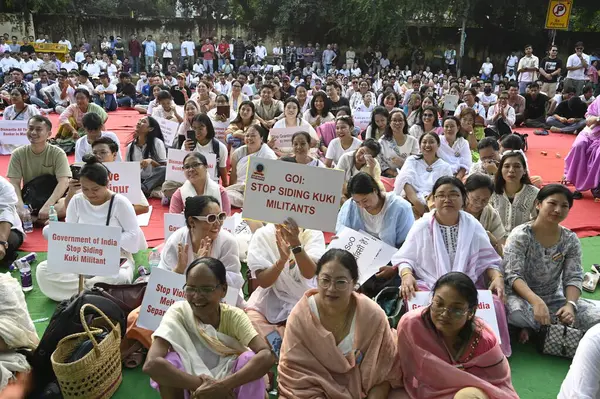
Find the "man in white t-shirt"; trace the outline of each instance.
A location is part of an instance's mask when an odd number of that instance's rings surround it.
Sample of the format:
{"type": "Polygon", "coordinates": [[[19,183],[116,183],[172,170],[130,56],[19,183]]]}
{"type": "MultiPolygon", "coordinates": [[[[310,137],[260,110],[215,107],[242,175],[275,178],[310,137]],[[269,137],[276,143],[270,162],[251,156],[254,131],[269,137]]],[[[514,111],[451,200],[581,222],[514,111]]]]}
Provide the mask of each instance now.
{"type": "Polygon", "coordinates": [[[184,58],[188,58],[190,66],[194,63],[195,59],[195,49],[196,49],[194,41],[192,39],[191,35],[187,35],[186,40],[181,43],[181,51],[180,68],[182,67],[184,58]]]}
{"type": "Polygon", "coordinates": [[[31,74],[38,69],[36,63],[32,60],[29,58],[29,54],[27,52],[23,52],[22,54],[22,58],[20,62],[20,68],[23,72],[24,75],[28,75],[31,74]]]}
{"type": "Polygon", "coordinates": [[[87,134],[76,141],[75,148],[75,162],[83,162],[83,156],[92,153],[92,143],[101,137],[109,137],[116,143],[119,148],[116,157],[116,161],[122,161],[122,158],[119,145],[119,138],[115,133],[107,131],[102,131],[103,126],[103,122],[99,115],[94,113],[86,113],[82,119],[82,124],[87,134]]]}
{"type": "Polygon", "coordinates": [[[73,50],[72,49],[72,45],[70,41],[68,40],[67,40],[64,36],[60,38],[62,39],[57,43],[64,45],[66,45],[69,51],[73,50]]]}
{"type": "Polygon", "coordinates": [[[518,61],[519,63],[519,59],[517,56],[515,51],[514,51],[508,56],[507,57],[505,63],[505,68],[506,74],[509,74],[511,70],[513,73],[516,69],[518,61]]]}
{"type": "Polygon", "coordinates": [[[498,96],[492,92],[492,82],[488,81],[484,83],[484,87],[483,92],[478,93],[477,97],[479,98],[486,111],[492,106],[496,104],[498,100],[498,96]]]}
{"type": "Polygon", "coordinates": [[[565,86],[571,84],[576,90],[576,95],[581,95],[583,87],[587,80],[586,71],[590,64],[590,57],[583,53],[584,47],[582,42],[577,42],[575,46],[575,53],[569,56],[566,66],[568,72],[565,81],[565,86]]]}
{"type": "Polygon", "coordinates": [[[62,68],[64,68],[69,72],[72,70],[78,71],[79,67],[77,63],[72,60],[72,59],[69,53],[65,54],[65,60],[62,64],[62,68]]]}
{"type": "Polygon", "coordinates": [[[537,80],[537,76],[539,71],[539,58],[533,55],[533,50],[531,45],[526,45],[524,51],[525,49],[525,56],[520,59],[517,70],[519,74],[518,81],[519,79],[519,88],[520,94],[524,95],[526,91],[528,85],[537,80]]]}
{"type": "Polygon", "coordinates": [[[258,61],[261,62],[267,57],[267,50],[263,43],[259,41],[258,44],[255,49],[256,55],[258,61]]]}
{"type": "Polygon", "coordinates": [[[169,42],[169,41],[168,37],[165,37],[163,43],[161,44],[162,58],[162,62],[163,72],[169,71],[168,70],[168,68],[172,59],[173,44],[169,42]]]}

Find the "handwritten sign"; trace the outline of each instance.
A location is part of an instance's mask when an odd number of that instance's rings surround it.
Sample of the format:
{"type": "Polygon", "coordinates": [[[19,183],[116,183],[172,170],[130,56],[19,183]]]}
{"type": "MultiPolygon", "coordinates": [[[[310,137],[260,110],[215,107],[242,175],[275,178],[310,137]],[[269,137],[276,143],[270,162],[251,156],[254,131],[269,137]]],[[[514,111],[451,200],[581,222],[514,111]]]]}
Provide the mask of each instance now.
{"type": "Polygon", "coordinates": [[[183,289],[186,280],[185,275],[158,268],[154,268],[151,273],[141,307],[138,320],[137,325],[143,328],[153,331],[157,329],[165,313],[172,304],[179,301],[185,300],[185,294],[183,289]]]}
{"type": "Polygon", "coordinates": [[[116,226],[93,225],[74,223],[51,222],[49,227],[48,262],[48,270],[55,273],[71,273],[98,276],[112,276],[119,272],[121,228],[116,226]]]}
{"type": "Polygon", "coordinates": [[[381,243],[381,248],[374,260],[374,266],[380,267],[387,266],[391,260],[393,256],[398,250],[398,249],[372,236],[367,232],[363,230],[358,231],[365,235],[371,240],[381,243]]]}
{"type": "Polygon", "coordinates": [[[251,230],[247,223],[243,218],[243,215],[240,213],[235,213],[227,218],[223,224],[222,228],[231,233],[235,235],[242,234],[252,234],[251,230]]]}
{"type": "Polygon", "coordinates": [[[278,148],[287,148],[292,147],[292,137],[295,133],[300,131],[304,131],[308,132],[308,127],[304,126],[296,126],[298,127],[282,128],[275,128],[271,129],[269,134],[270,138],[275,138],[275,146],[278,148]]]}
{"type": "MultiPolygon", "coordinates": [[[[168,149],[167,163],[166,180],[170,180],[183,183],[187,180],[183,169],[183,161],[185,157],[189,152],[189,151],[173,149],[168,149]]],[[[216,155],[203,153],[207,160],[207,171],[210,177],[214,180],[218,180],[215,176],[214,169],[216,165],[216,155]]]]}
{"type": "Polygon", "coordinates": [[[370,124],[371,118],[371,113],[369,112],[354,112],[353,115],[354,124],[359,127],[361,131],[365,130],[368,126],[370,124]]]}
{"type": "Polygon", "coordinates": [[[139,204],[142,202],[141,179],[140,175],[141,171],[139,162],[109,162],[104,164],[110,172],[109,175],[109,184],[108,188],[112,191],[123,195],[133,204],[139,204]]]}
{"type": "Polygon", "coordinates": [[[380,266],[375,265],[374,261],[377,255],[380,251],[382,247],[382,242],[374,239],[362,233],[346,227],[338,234],[338,238],[332,241],[327,249],[335,248],[347,250],[353,254],[357,261],[359,272],[359,284],[363,284],[376,273],[379,271],[380,266]]]}
{"type": "Polygon", "coordinates": [[[212,122],[215,133],[215,138],[227,145],[225,132],[231,123],[227,122],[223,122],[215,121],[213,120],[212,122]]]}
{"type": "Polygon", "coordinates": [[[27,121],[4,120],[0,120],[0,144],[3,145],[17,145],[17,146],[30,144],[27,136],[27,121]]]}
{"type": "Polygon", "coordinates": [[[300,227],[328,232],[335,231],[337,216],[342,193],[342,187],[344,179],[344,171],[338,170],[312,167],[305,165],[253,157],[249,157],[244,202],[244,218],[274,223],[281,223],[288,217],[293,218],[300,227]]]}
{"type": "Polygon", "coordinates": [[[448,111],[455,111],[458,104],[459,99],[459,95],[453,95],[447,94],[444,98],[443,110],[448,111]]]}
{"type": "MultiPolygon", "coordinates": [[[[476,311],[476,315],[485,321],[492,329],[495,333],[500,343],[501,341],[492,294],[490,290],[478,290],[479,305],[476,311]]],[[[429,305],[431,300],[431,292],[427,291],[417,291],[413,299],[408,301],[408,309],[409,311],[429,305]]]]}
{"type": "Polygon", "coordinates": [[[176,231],[180,228],[185,226],[185,216],[182,214],[164,213],[164,233],[165,241],[176,231]]]}
{"type": "Polygon", "coordinates": [[[161,128],[162,133],[164,138],[164,142],[169,146],[172,145],[178,134],[179,123],[176,121],[165,119],[166,118],[155,117],[161,128]]]}

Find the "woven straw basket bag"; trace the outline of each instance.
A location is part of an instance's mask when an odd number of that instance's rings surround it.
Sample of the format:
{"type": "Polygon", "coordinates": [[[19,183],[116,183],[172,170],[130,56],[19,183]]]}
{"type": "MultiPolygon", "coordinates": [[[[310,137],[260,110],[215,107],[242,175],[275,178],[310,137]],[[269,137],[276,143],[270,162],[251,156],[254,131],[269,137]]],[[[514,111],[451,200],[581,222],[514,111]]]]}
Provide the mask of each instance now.
{"type": "Polygon", "coordinates": [[[80,314],[81,323],[85,331],[67,336],[61,340],[51,357],[52,366],[58,380],[64,399],[76,398],[81,399],[104,399],[112,397],[122,381],[122,374],[120,350],[121,334],[119,324],[115,325],[100,309],[90,304],[86,304],[81,307],[80,314]],[[111,330],[101,342],[97,343],[94,336],[104,332],[100,329],[94,328],[90,329],[84,317],[84,310],[89,307],[100,315],[111,330]],[[81,343],[89,339],[93,343],[93,349],[80,359],[74,362],[65,363],[81,343]]]}

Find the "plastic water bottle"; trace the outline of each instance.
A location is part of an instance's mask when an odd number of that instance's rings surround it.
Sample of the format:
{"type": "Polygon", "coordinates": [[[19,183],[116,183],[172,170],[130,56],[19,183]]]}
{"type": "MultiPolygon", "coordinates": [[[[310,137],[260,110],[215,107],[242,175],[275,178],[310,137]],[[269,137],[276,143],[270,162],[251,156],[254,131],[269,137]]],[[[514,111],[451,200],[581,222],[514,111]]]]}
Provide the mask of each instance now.
{"type": "Polygon", "coordinates": [[[149,255],[148,267],[151,273],[151,270],[159,265],[161,257],[159,253],[156,249],[157,248],[153,248],[149,255]]]}
{"type": "Polygon", "coordinates": [[[28,205],[25,205],[24,208],[22,223],[25,233],[32,233],[33,231],[33,223],[31,213],[31,211],[28,205]]]}
{"type": "Polygon", "coordinates": [[[17,269],[18,269],[18,262],[26,262],[30,264],[34,262],[37,258],[37,254],[34,252],[32,252],[24,256],[19,259],[15,260],[15,262],[9,266],[9,271],[13,271],[17,269]]]}
{"type": "Polygon", "coordinates": [[[19,260],[17,264],[20,272],[21,284],[23,292],[28,292],[33,289],[33,285],[30,265],[28,262],[24,262],[19,260]]]}
{"type": "Polygon", "coordinates": [[[142,283],[144,282],[148,282],[148,281],[150,277],[150,271],[149,269],[143,266],[139,266],[138,271],[139,276],[134,282],[134,284],[142,283]]]}
{"type": "Polygon", "coordinates": [[[54,221],[58,221],[58,215],[56,210],[55,209],[54,205],[51,205],[49,211],[49,220],[50,222],[54,221]]]}

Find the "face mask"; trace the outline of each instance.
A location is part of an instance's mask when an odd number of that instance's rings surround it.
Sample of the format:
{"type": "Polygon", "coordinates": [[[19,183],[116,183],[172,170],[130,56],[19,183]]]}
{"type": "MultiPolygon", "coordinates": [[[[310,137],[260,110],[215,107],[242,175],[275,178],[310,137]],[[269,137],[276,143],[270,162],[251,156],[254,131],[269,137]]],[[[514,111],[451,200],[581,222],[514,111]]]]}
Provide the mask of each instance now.
{"type": "Polygon", "coordinates": [[[490,88],[484,88],[484,92],[487,96],[488,95],[491,93],[492,89],[490,88]]]}
{"type": "Polygon", "coordinates": [[[143,75],[141,77],[142,81],[146,81],[147,80],[147,76],[143,75]]]}

